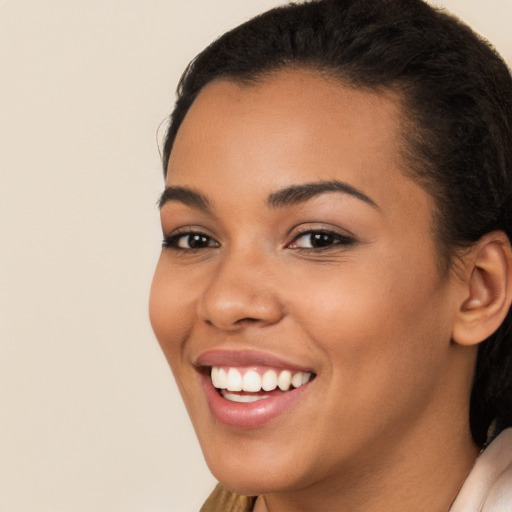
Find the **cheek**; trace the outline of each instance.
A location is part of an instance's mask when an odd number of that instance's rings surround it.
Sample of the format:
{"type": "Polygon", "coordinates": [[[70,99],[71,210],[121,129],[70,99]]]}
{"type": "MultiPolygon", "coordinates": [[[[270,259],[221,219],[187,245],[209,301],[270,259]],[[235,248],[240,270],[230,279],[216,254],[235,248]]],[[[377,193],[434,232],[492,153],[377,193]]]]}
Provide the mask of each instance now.
{"type": "Polygon", "coordinates": [[[153,330],[172,372],[190,416],[194,417],[195,411],[203,409],[205,405],[199,401],[197,390],[194,386],[196,376],[190,365],[185,364],[184,346],[192,330],[194,315],[196,314],[195,295],[191,285],[194,281],[190,281],[187,274],[178,272],[167,264],[163,255],[157,266],[151,287],[149,305],[149,315],[153,330]]]}
{"type": "Polygon", "coordinates": [[[194,309],[192,294],[186,293],[176,272],[169,268],[161,256],[155,271],[151,287],[149,305],[149,315],[151,324],[156,337],[171,367],[174,371],[180,352],[180,347],[190,332],[190,319],[194,309]]]}
{"type": "Polygon", "coordinates": [[[326,378],[321,380],[325,408],[317,420],[326,432],[336,431],[339,436],[355,444],[366,436],[380,435],[406,425],[422,414],[444,370],[449,340],[447,325],[440,321],[441,309],[431,306],[431,290],[420,281],[415,288],[402,280],[396,281],[389,273],[376,282],[376,273],[368,272],[365,278],[354,278],[347,275],[323,283],[318,279],[305,282],[302,295],[309,297],[294,309],[303,320],[302,325],[314,345],[322,351],[326,378]]]}
{"type": "Polygon", "coordinates": [[[341,379],[350,379],[352,383],[375,383],[406,376],[413,378],[415,372],[426,372],[426,367],[440,363],[445,349],[449,343],[450,331],[446,310],[443,290],[436,280],[437,273],[435,268],[421,264],[405,266],[382,258],[376,258],[370,265],[348,264],[329,273],[304,276],[301,281],[300,294],[298,289],[291,291],[289,297],[295,297],[293,309],[309,336],[324,353],[334,376],[341,379]]]}

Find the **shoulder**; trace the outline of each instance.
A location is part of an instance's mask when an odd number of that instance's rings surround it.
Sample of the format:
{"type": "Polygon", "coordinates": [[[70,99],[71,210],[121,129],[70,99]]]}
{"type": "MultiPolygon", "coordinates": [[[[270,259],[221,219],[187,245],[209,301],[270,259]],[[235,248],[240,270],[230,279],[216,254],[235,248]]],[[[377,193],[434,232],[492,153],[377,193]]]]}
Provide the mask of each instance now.
{"type": "Polygon", "coordinates": [[[467,478],[449,512],[509,512],[512,508],[512,427],[503,431],[484,451],[478,459],[473,469],[467,478]]]}
{"type": "Polygon", "coordinates": [[[229,491],[220,484],[219,483],[210,495],[199,512],[252,512],[256,498],[256,497],[245,496],[239,495],[229,491]]]}

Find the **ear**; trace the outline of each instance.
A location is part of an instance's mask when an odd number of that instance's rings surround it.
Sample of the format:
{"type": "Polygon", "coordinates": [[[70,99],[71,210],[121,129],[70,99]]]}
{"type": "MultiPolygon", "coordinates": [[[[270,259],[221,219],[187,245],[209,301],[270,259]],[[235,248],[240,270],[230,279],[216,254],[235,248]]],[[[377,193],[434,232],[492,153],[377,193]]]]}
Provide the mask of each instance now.
{"type": "Polygon", "coordinates": [[[486,339],[496,331],[502,323],[508,313],[512,300],[512,253],[510,243],[505,233],[500,231],[494,231],[481,238],[463,258],[464,275],[461,297],[453,328],[452,337],[453,341],[461,345],[469,346],[478,344],[486,339]]]}

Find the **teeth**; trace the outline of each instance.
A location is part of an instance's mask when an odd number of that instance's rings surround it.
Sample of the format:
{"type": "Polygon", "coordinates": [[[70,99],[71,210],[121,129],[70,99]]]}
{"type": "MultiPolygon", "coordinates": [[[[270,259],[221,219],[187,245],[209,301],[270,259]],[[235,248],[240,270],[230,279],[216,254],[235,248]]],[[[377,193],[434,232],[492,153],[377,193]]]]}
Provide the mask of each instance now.
{"type": "Polygon", "coordinates": [[[268,370],[263,374],[262,381],[262,389],[265,391],[271,391],[277,388],[277,373],[273,370],[268,370]]]}
{"type": "Polygon", "coordinates": [[[212,367],[211,377],[213,385],[217,388],[220,389],[226,389],[227,387],[227,376],[226,371],[222,368],[212,367]]]}
{"type": "Polygon", "coordinates": [[[291,383],[294,388],[300,387],[303,383],[303,377],[302,373],[304,372],[300,372],[295,374],[294,374],[292,378],[291,379],[291,383]]]}
{"type": "MultiPolygon", "coordinates": [[[[279,374],[274,370],[270,369],[265,371],[262,376],[255,370],[249,370],[242,374],[238,369],[233,367],[228,369],[217,367],[212,367],[211,372],[211,379],[214,386],[218,389],[234,392],[243,391],[249,393],[256,393],[262,391],[272,391],[278,388],[283,391],[288,391],[290,387],[297,388],[307,383],[310,379],[312,374],[309,372],[297,372],[293,374],[288,370],[283,370],[279,374]]],[[[254,401],[255,397],[250,400],[240,399],[240,395],[232,395],[229,393],[223,393],[223,395],[229,395],[231,400],[242,402],[254,401]]]]}
{"type": "Polygon", "coordinates": [[[245,394],[243,395],[234,393],[230,393],[224,390],[221,395],[226,399],[235,402],[244,403],[248,403],[257,401],[262,400],[268,398],[268,395],[249,395],[245,394]]]}
{"type": "Polygon", "coordinates": [[[287,370],[285,370],[280,373],[278,377],[278,385],[281,390],[286,391],[290,388],[292,376],[291,377],[291,372],[287,370]]]}
{"type": "Polygon", "coordinates": [[[242,391],[243,385],[242,377],[239,371],[234,368],[230,368],[227,374],[227,389],[230,391],[242,391]]]}
{"type": "Polygon", "coordinates": [[[215,367],[213,367],[211,371],[211,379],[214,386],[214,387],[218,388],[222,387],[220,386],[219,375],[219,368],[215,367]]]}
{"type": "Polygon", "coordinates": [[[243,379],[243,390],[249,392],[257,392],[261,390],[261,378],[257,372],[253,370],[250,370],[244,374],[243,379]]]}

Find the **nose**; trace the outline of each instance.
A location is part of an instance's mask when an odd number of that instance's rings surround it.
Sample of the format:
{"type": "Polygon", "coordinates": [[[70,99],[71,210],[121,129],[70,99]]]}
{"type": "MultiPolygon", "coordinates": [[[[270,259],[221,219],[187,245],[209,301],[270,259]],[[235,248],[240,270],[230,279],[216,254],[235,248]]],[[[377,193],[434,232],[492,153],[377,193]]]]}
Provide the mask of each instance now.
{"type": "Polygon", "coordinates": [[[216,268],[199,302],[198,309],[199,316],[208,324],[225,331],[237,331],[249,325],[269,326],[277,323],[284,317],[284,309],[277,292],[275,285],[275,276],[269,265],[261,261],[257,262],[243,254],[238,255],[232,254],[222,261],[216,268]]]}

